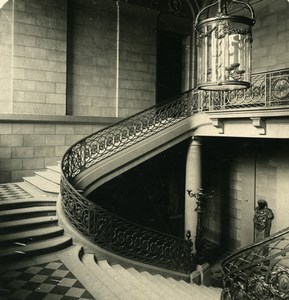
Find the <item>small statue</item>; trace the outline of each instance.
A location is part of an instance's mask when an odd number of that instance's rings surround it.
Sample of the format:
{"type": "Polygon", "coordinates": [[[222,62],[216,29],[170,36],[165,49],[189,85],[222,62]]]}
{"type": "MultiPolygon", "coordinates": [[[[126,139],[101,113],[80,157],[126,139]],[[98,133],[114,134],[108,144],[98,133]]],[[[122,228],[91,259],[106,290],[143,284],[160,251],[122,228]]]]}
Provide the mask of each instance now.
{"type": "Polygon", "coordinates": [[[262,240],[266,237],[270,235],[271,224],[274,217],[274,215],[272,211],[268,206],[267,202],[263,199],[259,199],[258,201],[258,205],[255,209],[254,219],[253,220],[255,228],[255,242],[261,241],[262,240]]]}

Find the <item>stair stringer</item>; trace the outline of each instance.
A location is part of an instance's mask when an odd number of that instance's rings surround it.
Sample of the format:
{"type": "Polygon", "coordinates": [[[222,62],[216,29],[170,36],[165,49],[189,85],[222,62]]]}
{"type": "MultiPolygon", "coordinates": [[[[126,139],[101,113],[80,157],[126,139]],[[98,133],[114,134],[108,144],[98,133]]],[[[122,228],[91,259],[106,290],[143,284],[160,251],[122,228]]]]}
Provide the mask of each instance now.
{"type": "Polygon", "coordinates": [[[134,145],[99,162],[77,175],[73,181],[73,186],[78,190],[83,191],[83,196],[87,196],[98,187],[121,174],[173,146],[183,141],[188,138],[193,137],[195,130],[201,127],[213,127],[213,122],[206,113],[198,113],[172,126],[161,131],[134,145]]]}

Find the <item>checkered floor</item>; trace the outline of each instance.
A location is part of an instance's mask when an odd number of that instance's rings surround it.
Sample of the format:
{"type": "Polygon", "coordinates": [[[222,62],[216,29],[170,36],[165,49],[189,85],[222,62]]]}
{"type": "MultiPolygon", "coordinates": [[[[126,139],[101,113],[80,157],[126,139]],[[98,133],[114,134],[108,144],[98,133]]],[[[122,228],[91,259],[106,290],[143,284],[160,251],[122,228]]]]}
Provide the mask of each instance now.
{"type": "Polygon", "coordinates": [[[78,299],[82,300],[89,299],[94,299],[92,296],[66,267],[60,260],[50,262],[21,269],[9,271],[3,274],[0,283],[0,300],[11,299],[54,300],[62,299],[67,300],[78,299]]]}
{"type": "Polygon", "coordinates": [[[3,200],[24,199],[31,198],[32,196],[16,184],[12,183],[7,183],[9,184],[0,184],[0,201],[3,200]]]}

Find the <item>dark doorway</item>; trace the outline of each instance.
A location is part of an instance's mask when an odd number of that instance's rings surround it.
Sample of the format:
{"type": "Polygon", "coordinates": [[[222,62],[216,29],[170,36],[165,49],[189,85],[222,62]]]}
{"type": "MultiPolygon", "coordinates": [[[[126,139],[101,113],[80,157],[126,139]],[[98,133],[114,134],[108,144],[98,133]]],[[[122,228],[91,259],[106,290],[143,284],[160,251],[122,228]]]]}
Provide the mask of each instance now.
{"type": "Polygon", "coordinates": [[[162,102],[181,93],[182,81],[182,36],[172,33],[164,31],[158,31],[157,64],[157,93],[156,102],[157,104],[162,102]]]}

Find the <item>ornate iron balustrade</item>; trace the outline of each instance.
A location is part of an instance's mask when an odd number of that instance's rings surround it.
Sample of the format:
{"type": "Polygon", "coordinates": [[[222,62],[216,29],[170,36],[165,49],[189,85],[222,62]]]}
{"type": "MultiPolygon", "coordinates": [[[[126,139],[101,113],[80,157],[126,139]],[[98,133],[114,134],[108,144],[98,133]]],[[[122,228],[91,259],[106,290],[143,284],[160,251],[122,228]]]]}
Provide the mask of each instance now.
{"type": "Polygon", "coordinates": [[[267,238],[262,241],[246,247],[234,253],[225,259],[222,264],[223,270],[223,280],[224,288],[222,294],[222,300],[236,299],[249,300],[289,299],[289,228],[287,228],[267,238]]]}
{"type": "Polygon", "coordinates": [[[149,229],[141,226],[115,215],[96,205],[80,195],[75,190],[66,180],[62,180],[61,185],[62,203],[65,214],[68,219],[75,228],[92,242],[101,247],[109,251],[134,260],[179,272],[188,274],[192,272],[195,266],[194,256],[192,254],[192,242],[149,229]]]}
{"type": "Polygon", "coordinates": [[[271,107],[289,105],[289,69],[253,75],[253,85],[247,92],[204,92],[190,91],[173,100],[162,105],[152,107],[118,123],[97,132],[81,140],[68,149],[63,158],[61,166],[62,170],[61,191],[63,209],[70,223],[86,237],[104,248],[129,258],[137,259],[151,264],[186,273],[191,271],[193,267],[193,257],[191,253],[191,241],[186,241],[138,226],[110,213],[95,205],[79,193],[73,186],[73,180],[77,175],[99,162],[189,117],[195,112],[228,109],[241,109],[251,107],[271,107]]]}
{"type": "Polygon", "coordinates": [[[62,170],[65,178],[70,179],[74,178],[79,173],[100,161],[151,136],[156,133],[161,131],[191,116],[194,109],[193,104],[197,103],[196,99],[198,95],[196,91],[189,91],[178,98],[164,104],[155,106],[139,113],[118,123],[97,132],[81,140],[73,145],[65,154],[62,161],[62,170]]]}
{"type": "Polygon", "coordinates": [[[199,111],[210,111],[243,109],[248,108],[269,108],[282,106],[289,106],[289,69],[283,69],[285,70],[271,71],[273,72],[260,73],[252,75],[252,85],[249,89],[233,91],[199,91],[199,101],[198,105],[199,111]]]}
{"type": "Polygon", "coordinates": [[[191,116],[195,108],[197,92],[190,91],[175,99],[162,105],[152,107],[133,116],[87,137],[74,144],[65,154],[62,161],[61,193],[63,210],[67,218],[75,228],[91,241],[107,250],[122,256],[149,264],[184,273],[189,273],[195,268],[195,261],[192,252],[192,243],[190,239],[185,240],[143,227],[115,215],[96,205],[81,195],[73,186],[73,178],[83,171],[104,159],[149,137],[191,116]]]}

